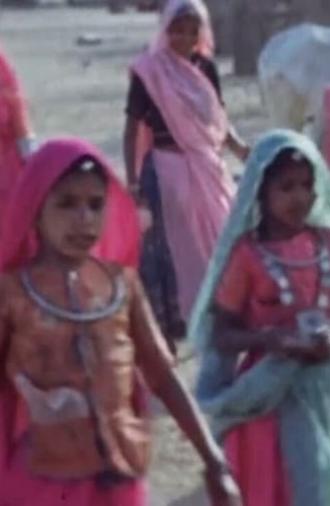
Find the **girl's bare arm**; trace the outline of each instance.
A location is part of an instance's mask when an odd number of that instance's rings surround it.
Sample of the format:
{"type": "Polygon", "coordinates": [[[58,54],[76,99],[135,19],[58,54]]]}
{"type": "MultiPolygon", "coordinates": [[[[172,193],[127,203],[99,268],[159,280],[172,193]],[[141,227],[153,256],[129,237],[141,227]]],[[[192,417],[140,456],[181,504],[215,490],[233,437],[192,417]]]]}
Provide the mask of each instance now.
{"type": "Polygon", "coordinates": [[[224,455],[212,436],[210,431],[194,399],[183,384],[174,368],[174,362],[166,343],[159,330],[141,285],[136,276],[132,275],[132,280],[134,287],[134,295],[132,305],[132,318],[134,338],[136,343],[138,361],[148,383],[156,395],[161,399],[180,427],[194,446],[206,466],[206,478],[213,506],[241,506],[238,490],[229,473],[224,455]]]}
{"type": "Polygon", "coordinates": [[[215,344],[219,350],[225,353],[247,351],[259,351],[265,353],[275,353],[284,357],[295,359],[304,362],[321,362],[329,359],[330,353],[330,347],[329,340],[324,336],[319,340],[311,338],[307,343],[299,334],[299,330],[293,326],[290,328],[273,327],[269,328],[249,330],[244,327],[239,316],[219,306],[215,308],[216,322],[216,329],[217,341],[215,344]]]}

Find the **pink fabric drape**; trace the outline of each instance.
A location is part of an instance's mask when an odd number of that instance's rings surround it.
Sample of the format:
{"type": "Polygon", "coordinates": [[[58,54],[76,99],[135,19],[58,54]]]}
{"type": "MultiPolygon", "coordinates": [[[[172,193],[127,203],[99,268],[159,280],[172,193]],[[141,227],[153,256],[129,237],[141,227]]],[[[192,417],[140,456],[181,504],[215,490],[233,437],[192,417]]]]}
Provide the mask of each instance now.
{"type": "Polygon", "coordinates": [[[232,196],[230,185],[225,182],[218,161],[207,171],[204,156],[195,156],[196,171],[192,166],[189,158],[174,152],[154,150],[153,154],[160,187],[166,231],[176,272],[178,288],[178,295],[181,312],[185,319],[189,316],[214,247],[217,239],[223,227],[230,210],[232,196]]]}
{"type": "Polygon", "coordinates": [[[20,154],[17,141],[31,135],[32,129],[28,116],[26,102],[22,90],[15,72],[4,52],[0,48],[0,219],[4,211],[8,200],[8,196],[20,173],[23,167],[24,160],[20,154]]]}
{"type": "Polygon", "coordinates": [[[131,68],[142,80],[150,96],[161,112],[166,123],[181,152],[154,151],[154,161],[161,193],[164,221],[178,281],[180,309],[183,317],[188,318],[212,251],[229,213],[234,191],[233,183],[227,173],[226,167],[221,158],[222,148],[227,135],[227,117],[211,84],[201,72],[188,61],[166,48],[153,53],[148,52],[139,57],[131,68]]]}
{"type": "MultiPolygon", "coordinates": [[[[12,194],[5,216],[5,222],[0,245],[0,268],[5,272],[23,265],[36,253],[38,246],[35,239],[34,226],[39,210],[52,187],[56,182],[68,169],[74,161],[85,155],[90,155],[97,159],[107,171],[109,184],[106,214],[103,234],[93,253],[103,259],[114,261],[123,265],[136,266],[138,261],[139,239],[139,229],[134,202],[116,177],[109,163],[95,147],[86,142],[72,138],[63,138],[49,141],[30,157],[24,172],[12,194]]],[[[84,480],[79,482],[68,484],[47,481],[30,477],[24,465],[24,457],[22,449],[22,436],[27,428],[27,416],[24,408],[11,385],[6,380],[4,373],[5,366],[2,362],[0,384],[0,481],[1,499],[9,506],[37,506],[42,505],[57,506],[61,504],[87,506],[144,506],[146,497],[143,483],[133,482],[105,491],[100,490],[92,480],[84,480]]]]}
{"type": "Polygon", "coordinates": [[[68,169],[74,161],[87,154],[96,158],[108,172],[109,179],[107,205],[104,232],[94,250],[95,254],[107,260],[115,261],[121,264],[136,266],[138,259],[139,227],[134,202],[125,189],[116,177],[109,163],[101,153],[92,145],[79,139],[71,138],[60,138],[46,142],[36,153],[30,157],[24,172],[12,194],[5,217],[5,222],[2,236],[0,254],[0,269],[7,270],[22,265],[35,254],[37,246],[34,239],[34,224],[39,210],[51,188],[56,182],[68,169]]]}

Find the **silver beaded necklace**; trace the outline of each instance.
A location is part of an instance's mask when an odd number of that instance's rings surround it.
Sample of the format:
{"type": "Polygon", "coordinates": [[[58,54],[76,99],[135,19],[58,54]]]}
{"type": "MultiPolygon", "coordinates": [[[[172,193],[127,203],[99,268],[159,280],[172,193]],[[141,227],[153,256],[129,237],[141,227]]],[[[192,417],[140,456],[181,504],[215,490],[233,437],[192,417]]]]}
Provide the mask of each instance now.
{"type": "Polygon", "coordinates": [[[318,251],[314,258],[306,260],[288,260],[274,254],[266,248],[262,244],[258,243],[257,248],[262,258],[264,264],[269,274],[278,287],[280,292],[279,296],[281,303],[285,306],[290,306],[294,304],[295,300],[295,295],[289,279],[286,273],[286,269],[300,269],[316,265],[318,266],[320,274],[320,287],[316,303],[318,308],[322,310],[328,309],[330,305],[330,299],[329,295],[330,285],[330,252],[320,237],[318,251]]]}

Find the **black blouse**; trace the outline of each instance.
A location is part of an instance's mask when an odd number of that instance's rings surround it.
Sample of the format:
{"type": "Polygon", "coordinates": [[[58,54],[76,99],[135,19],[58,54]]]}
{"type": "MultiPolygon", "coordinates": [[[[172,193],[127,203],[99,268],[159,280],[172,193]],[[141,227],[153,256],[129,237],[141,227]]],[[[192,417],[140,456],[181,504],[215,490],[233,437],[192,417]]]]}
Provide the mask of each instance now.
{"type": "MultiPolygon", "coordinates": [[[[130,85],[127,102],[126,113],[130,116],[138,120],[144,120],[154,133],[155,145],[160,147],[166,145],[175,143],[163,118],[160,111],[154,103],[147,91],[141,79],[135,74],[133,74],[130,85]]],[[[192,63],[198,67],[211,82],[219,97],[219,99],[222,103],[220,79],[214,62],[196,53],[191,58],[192,63]]]]}

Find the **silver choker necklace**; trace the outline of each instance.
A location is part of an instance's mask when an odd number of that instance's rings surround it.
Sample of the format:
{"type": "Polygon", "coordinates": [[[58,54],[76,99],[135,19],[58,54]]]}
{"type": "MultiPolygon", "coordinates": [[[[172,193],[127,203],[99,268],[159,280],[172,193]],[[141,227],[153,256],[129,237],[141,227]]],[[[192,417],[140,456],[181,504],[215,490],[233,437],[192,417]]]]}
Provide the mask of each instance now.
{"type": "MultiPolygon", "coordinates": [[[[113,293],[109,301],[102,307],[89,311],[84,311],[77,309],[66,309],[59,306],[50,301],[34,287],[28,269],[21,270],[20,279],[25,290],[31,299],[44,311],[61,320],[65,320],[76,323],[91,323],[106,318],[116,313],[126,298],[126,288],[122,277],[118,275],[114,279],[110,279],[110,274],[104,265],[95,259],[93,259],[100,267],[105,272],[113,286],[113,293]]],[[[78,278],[78,272],[72,271],[67,274],[67,287],[71,292],[71,286],[78,278]]]]}

